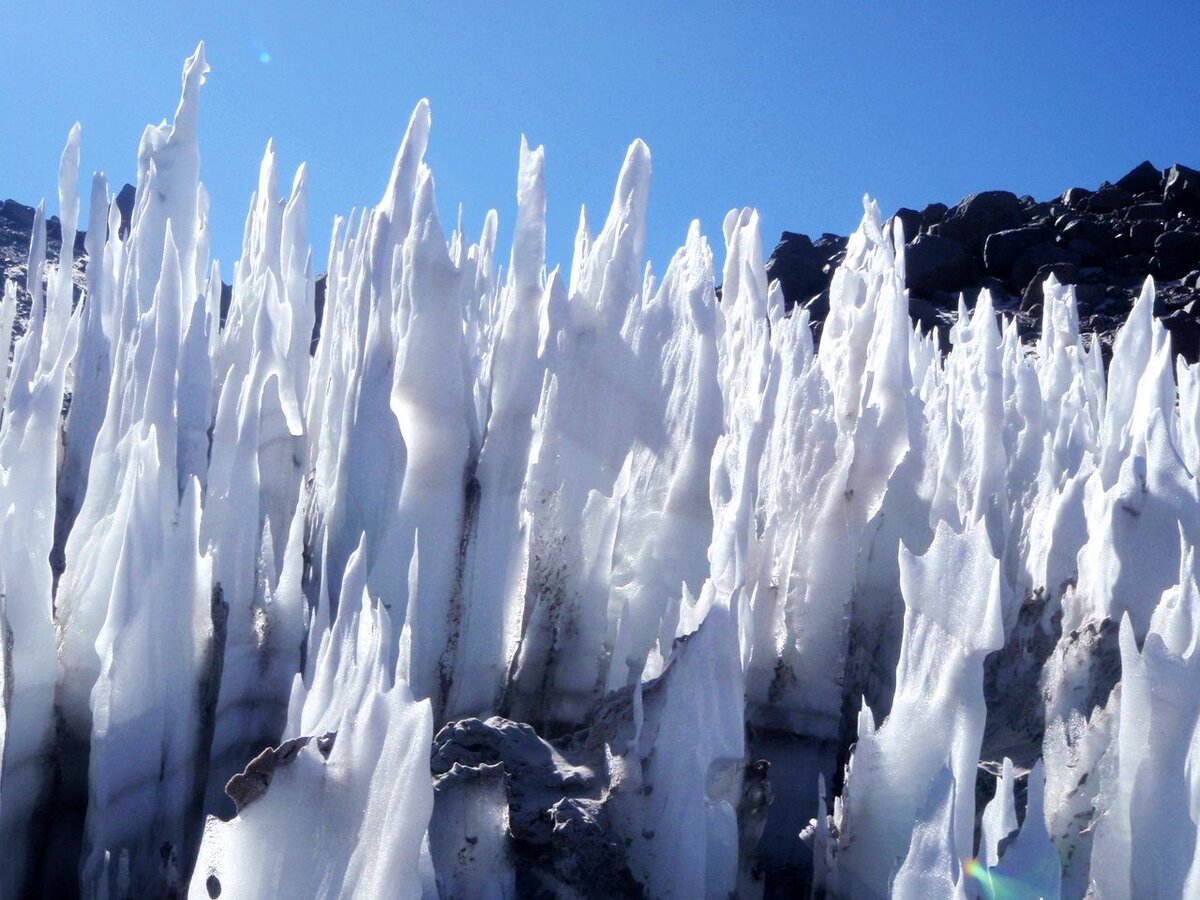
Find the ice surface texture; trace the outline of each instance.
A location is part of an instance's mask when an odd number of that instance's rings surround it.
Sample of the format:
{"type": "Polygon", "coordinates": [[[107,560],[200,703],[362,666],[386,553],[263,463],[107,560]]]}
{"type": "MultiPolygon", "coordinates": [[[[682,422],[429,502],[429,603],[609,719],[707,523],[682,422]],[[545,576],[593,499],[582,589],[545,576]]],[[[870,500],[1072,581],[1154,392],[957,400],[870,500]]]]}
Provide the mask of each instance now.
{"type": "MultiPolygon", "coordinates": [[[[284,198],[268,145],[226,306],[210,243],[197,137],[204,48],[187,61],[174,123],[148,127],[139,146],[137,199],[126,237],[102,175],[91,188],[86,294],[74,303],[69,241],[59,268],[47,266],[41,209],[30,250],[32,320],[16,330],[17,289],[4,286],[0,334],[17,335],[0,377],[0,895],[327,897],[511,896],[529,892],[723,898],[811,886],[820,897],[1191,896],[1200,892],[1200,675],[1195,662],[1200,626],[1200,369],[1173,360],[1148,281],[1105,370],[1098,348],[1080,339],[1073,289],[1047,280],[1040,342],[1026,347],[984,294],[960,312],[947,349],[909,325],[901,224],[886,225],[870,200],[833,283],[821,343],[765,275],[757,214],[734,210],[724,220],[719,299],[713,253],[696,222],[660,279],[643,260],[652,159],[640,140],[630,147],[600,232],[582,215],[570,272],[546,269],[544,150],[520,145],[514,241],[506,267],[497,261],[495,212],[470,243],[461,220],[447,240],[424,155],[432,121],[427,103],[416,106],[381,201],[334,223],[319,325],[302,167],[284,198]]],[[[61,157],[59,202],[64,234],[77,227],[78,126],[61,157]]]]}

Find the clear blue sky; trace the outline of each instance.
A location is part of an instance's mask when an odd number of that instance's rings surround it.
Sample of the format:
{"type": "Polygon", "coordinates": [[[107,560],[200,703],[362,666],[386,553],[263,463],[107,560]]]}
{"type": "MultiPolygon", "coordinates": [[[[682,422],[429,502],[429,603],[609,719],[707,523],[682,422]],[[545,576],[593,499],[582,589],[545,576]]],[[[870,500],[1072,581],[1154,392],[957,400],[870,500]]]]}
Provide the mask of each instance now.
{"type": "Polygon", "coordinates": [[[515,174],[520,133],[546,146],[551,261],[568,265],[579,205],[586,203],[598,228],[627,144],[641,136],[653,153],[649,251],[659,273],[695,216],[717,246],[725,210],[749,204],[761,211],[768,250],[780,229],[847,232],[857,223],[863,191],[876,195],[886,212],[997,186],[1044,198],[1074,184],[1094,187],[1148,157],[1161,167],[1178,160],[1200,166],[1200,5],[1195,0],[1095,2],[938,2],[630,3],[264,2],[129,0],[0,0],[0,197],[53,202],[57,158],[71,123],[82,121],[84,170],[106,170],[115,187],[132,178],[141,128],[174,112],[182,61],[203,37],[212,71],[201,101],[202,176],[212,194],[216,253],[229,273],[263,147],[274,136],[288,187],[295,164],[310,162],[311,231],[322,270],[332,215],[378,199],[413,104],[424,95],[432,100],[433,128],[430,151],[443,219],[449,228],[462,201],[469,235],[476,236],[487,208],[500,210],[503,259],[514,211],[515,174]]]}

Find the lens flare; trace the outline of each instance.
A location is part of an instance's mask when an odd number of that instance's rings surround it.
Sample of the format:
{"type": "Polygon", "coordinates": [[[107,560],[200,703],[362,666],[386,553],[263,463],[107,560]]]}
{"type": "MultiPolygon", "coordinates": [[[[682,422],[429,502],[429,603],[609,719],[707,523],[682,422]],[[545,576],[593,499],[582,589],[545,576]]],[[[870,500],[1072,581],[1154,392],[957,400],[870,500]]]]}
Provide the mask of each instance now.
{"type": "Polygon", "coordinates": [[[977,858],[970,858],[963,862],[962,867],[964,874],[974,879],[980,888],[979,895],[983,900],[1036,900],[1040,895],[1032,892],[1021,884],[1019,880],[990,872],[977,858]]]}

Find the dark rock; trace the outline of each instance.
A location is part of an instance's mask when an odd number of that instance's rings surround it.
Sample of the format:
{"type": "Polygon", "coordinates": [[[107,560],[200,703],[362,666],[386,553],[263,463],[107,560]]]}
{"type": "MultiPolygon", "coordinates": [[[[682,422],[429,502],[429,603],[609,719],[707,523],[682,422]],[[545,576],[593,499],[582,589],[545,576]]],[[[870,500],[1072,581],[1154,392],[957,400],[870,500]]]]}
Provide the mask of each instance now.
{"type": "Polygon", "coordinates": [[[1036,245],[1047,242],[1051,236],[1050,230],[1043,226],[1026,226],[1020,228],[1004,230],[989,235],[985,241],[984,254],[984,267],[988,274],[1000,277],[1007,277],[1011,272],[1013,265],[1023,252],[1036,245]]]}
{"type": "Polygon", "coordinates": [[[1105,286],[1101,284],[1077,284],[1075,291],[1076,303],[1081,316],[1092,313],[1105,302],[1105,286]]]}
{"type": "Polygon", "coordinates": [[[1159,220],[1168,218],[1168,211],[1164,203],[1158,202],[1137,203],[1124,210],[1124,218],[1131,221],[1140,220],[1159,220]]]}
{"type": "Polygon", "coordinates": [[[566,751],[561,754],[527,725],[493,716],[485,721],[470,719],[449,723],[435,736],[431,767],[437,794],[445,793],[468,779],[487,784],[486,770],[501,765],[508,786],[509,830],[516,855],[518,882],[533,875],[532,881],[577,890],[577,897],[627,896],[637,885],[627,867],[623,849],[609,832],[606,811],[594,800],[603,786],[594,754],[566,751]]]}
{"type": "Polygon", "coordinates": [[[225,325],[232,302],[232,285],[222,282],[219,300],[219,305],[220,319],[222,327],[225,325]]]}
{"type": "Polygon", "coordinates": [[[1076,221],[1080,220],[1080,215],[1075,213],[1067,212],[1054,218],[1052,223],[1055,230],[1060,232],[1076,221]]]}
{"type": "Polygon", "coordinates": [[[1039,306],[1044,302],[1043,285],[1046,279],[1052,274],[1063,284],[1074,284],[1078,276],[1078,268],[1074,263],[1049,263],[1040,267],[1036,273],[1029,282],[1022,296],[1021,309],[1029,312],[1035,305],[1039,306]]]}
{"type": "Polygon", "coordinates": [[[1098,262],[1111,254],[1113,243],[1113,232],[1106,224],[1095,220],[1079,219],[1070,223],[1061,233],[1061,239],[1067,248],[1078,255],[1084,263],[1098,262]]]}
{"type": "Polygon", "coordinates": [[[813,244],[814,248],[820,253],[824,262],[822,266],[822,272],[825,276],[827,284],[836,268],[843,262],[848,238],[824,232],[813,244]]]}
{"type": "Polygon", "coordinates": [[[0,203],[0,217],[8,220],[13,226],[27,230],[32,228],[36,210],[32,207],[27,207],[10,199],[0,203]]]}
{"type": "MultiPolygon", "coordinates": [[[[310,355],[316,353],[321,331],[325,303],[327,283],[327,273],[323,273],[315,277],[315,316],[310,347],[310,355]]],[[[720,288],[718,285],[717,290],[718,301],[720,298],[720,288]]]]}
{"type": "Polygon", "coordinates": [[[1123,283],[1139,283],[1150,273],[1152,265],[1152,257],[1147,253],[1133,253],[1111,259],[1106,262],[1106,271],[1114,278],[1123,283]]]}
{"type": "Polygon", "coordinates": [[[130,228],[136,193],[135,186],[126,183],[114,199],[120,214],[119,234],[123,239],[127,236],[130,228]]]}
{"type": "Polygon", "coordinates": [[[813,242],[814,247],[821,251],[824,256],[827,259],[836,253],[844,251],[848,241],[847,237],[825,232],[818,239],[813,242]]]}
{"type": "Polygon", "coordinates": [[[822,270],[827,258],[817,250],[807,235],[788,232],[784,232],[766,264],[766,271],[769,279],[778,281],[783,291],[786,305],[790,308],[824,289],[827,284],[827,278],[822,270]]]}
{"type": "Polygon", "coordinates": [[[938,224],[944,219],[949,210],[946,204],[937,202],[927,205],[921,212],[922,225],[926,230],[933,225],[938,224]]]}
{"type": "Polygon", "coordinates": [[[1088,199],[1092,196],[1093,192],[1087,189],[1079,187],[1073,187],[1064,192],[1061,198],[1061,202],[1069,208],[1079,210],[1085,209],[1088,199]]]}
{"type": "Polygon", "coordinates": [[[942,347],[948,346],[949,329],[952,324],[951,317],[947,312],[940,310],[932,303],[920,297],[911,297],[909,303],[909,315],[913,322],[919,325],[924,333],[936,330],[939,335],[942,347]]]}
{"type": "Polygon", "coordinates": [[[958,243],[946,237],[927,233],[918,236],[908,247],[906,253],[906,275],[907,287],[915,293],[925,295],[938,291],[959,291],[977,278],[977,269],[968,252],[958,243]]]}
{"type": "Polygon", "coordinates": [[[1200,215],[1200,172],[1182,165],[1176,164],[1168,171],[1163,191],[1163,202],[1172,213],[1183,213],[1189,215],[1200,215]]]}
{"type": "Polygon", "coordinates": [[[1020,201],[1009,191],[986,191],[970,195],[953,208],[938,226],[938,234],[960,244],[971,254],[981,257],[986,237],[995,232],[1018,227],[1025,223],[1020,201]]]}
{"type": "Polygon", "coordinates": [[[1155,192],[1161,188],[1162,182],[1162,172],[1148,160],[1141,163],[1116,182],[1116,186],[1132,194],[1155,192]]]}
{"type": "Polygon", "coordinates": [[[1130,193],[1114,186],[1106,186],[1097,191],[1089,197],[1086,204],[1089,211],[1100,213],[1113,212],[1125,208],[1133,203],[1133,198],[1130,193]]]}
{"type": "Polygon", "coordinates": [[[804,303],[803,308],[810,314],[810,323],[818,322],[822,322],[828,317],[829,311],[829,290],[825,289],[804,303]]]}
{"type": "Polygon", "coordinates": [[[1170,335],[1174,353],[1181,355],[1190,363],[1195,363],[1200,356],[1200,323],[1194,315],[1189,314],[1186,308],[1179,308],[1161,320],[1170,335]]]}
{"type": "Polygon", "coordinates": [[[234,802],[236,811],[240,813],[243,809],[266,793],[274,776],[276,769],[293,761],[305,747],[315,740],[322,757],[328,758],[336,738],[336,732],[329,732],[319,736],[302,736],[286,741],[277,747],[268,747],[248,763],[242,772],[234,775],[225,786],[225,793],[234,802]]]}
{"type": "Polygon", "coordinates": [[[1162,289],[1156,296],[1156,309],[1161,300],[1162,316],[1178,310],[1184,310],[1194,297],[1192,291],[1180,284],[1162,289]]]}
{"type": "Polygon", "coordinates": [[[1165,231],[1164,222],[1151,220],[1134,221],[1129,230],[1129,245],[1131,250],[1138,252],[1145,252],[1153,250],[1155,239],[1165,231]]]}
{"type": "Polygon", "coordinates": [[[973,307],[973,297],[969,292],[949,291],[932,291],[926,299],[932,307],[947,314],[953,315],[957,313],[959,298],[965,294],[964,298],[967,302],[968,308],[973,307]]]}
{"type": "Polygon", "coordinates": [[[1187,287],[1194,290],[1200,289],[1200,269],[1189,272],[1184,278],[1182,283],[1187,287]]]}
{"type": "Polygon", "coordinates": [[[1079,255],[1068,249],[1048,242],[1031,247],[1022,253],[1013,266],[1010,283],[1023,293],[1029,282],[1043,266],[1058,264],[1069,264],[1077,266],[1080,261],[1079,255]]]}
{"type": "Polygon", "coordinates": [[[1040,202],[1024,208],[1026,220],[1032,224],[1041,223],[1042,220],[1047,220],[1052,218],[1052,204],[1048,202],[1040,202]]]}
{"type": "Polygon", "coordinates": [[[1154,244],[1155,262],[1155,274],[1165,279],[1174,279],[1181,278],[1200,264],[1200,234],[1182,231],[1169,231],[1159,235],[1154,244]]]}

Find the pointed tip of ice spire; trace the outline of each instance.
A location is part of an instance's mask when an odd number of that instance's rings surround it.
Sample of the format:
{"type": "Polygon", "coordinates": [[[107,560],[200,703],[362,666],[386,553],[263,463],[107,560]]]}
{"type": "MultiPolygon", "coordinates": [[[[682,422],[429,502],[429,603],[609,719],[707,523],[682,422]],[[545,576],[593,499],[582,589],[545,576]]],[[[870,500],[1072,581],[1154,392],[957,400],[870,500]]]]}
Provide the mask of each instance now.
{"type": "Polygon", "coordinates": [[[640,138],[635,138],[631,143],[627,151],[626,161],[635,160],[646,165],[650,165],[651,155],[648,145],[640,138]]]}
{"type": "Polygon", "coordinates": [[[976,301],[976,305],[972,317],[972,326],[978,322],[980,325],[994,324],[993,299],[989,289],[985,288],[980,291],[976,301]]]}
{"type": "Polygon", "coordinates": [[[197,118],[199,89],[205,82],[206,76],[210,69],[205,60],[204,42],[201,41],[194,52],[185,62],[183,70],[181,95],[176,111],[172,130],[174,134],[186,134],[194,136],[197,118]]]}
{"type": "Polygon", "coordinates": [[[307,162],[301,162],[294,175],[290,195],[290,204],[306,201],[307,195],[308,180],[307,173],[307,162]]]}
{"type": "Polygon", "coordinates": [[[863,216],[860,222],[859,231],[867,237],[871,243],[882,244],[884,240],[882,225],[883,220],[880,207],[870,194],[864,193],[862,198],[863,208],[863,216]]]}
{"type": "Polygon", "coordinates": [[[430,102],[427,98],[421,98],[415,106],[410,118],[402,145],[402,151],[411,145],[411,149],[418,154],[418,158],[423,158],[427,144],[432,122],[430,102]]]}
{"type": "Polygon", "coordinates": [[[80,123],[76,122],[69,131],[66,143],[60,158],[58,178],[58,192],[60,208],[60,214],[72,229],[77,224],[78,212],[78,193],[77,182],[80,157],[81,129],[80,123]]]}
{"type": "Polygon", "coordinates": [[[544,216],[545,201],[544,192],[544,147],[539,145],[531,149],[528,144],[526,136],[522,133],[519,157],[518,174],[518,190],[517,195],[519,204],[525,199],[534,199],[540,207],[544,216]]]}
{"type": "Polygon", "coordinates": [[[201,39],[193,53],[185,62],[183,72],[184,95],[189,94],[189,90],[193,91],[205,82],[206,76],[210,70],[205,58],[205,44],[201,39]]]}
{"type": "Polygon", "coordinates": [[[613,200],[613,211],[610,215],[627,206],[633,208],[632,200],[636,196],[639,201],[637,205],[638,213],[644,211],[646,190],[648,189],[651,171],[651,153],[645,142],[638,138],[631,143],[628,149],[622,166],[613,200]]]}
{"type": "Polygon", "coordinates": [[[185,84],[189,76],[194,73],[201,79],[210,71],[205,55],[205,42],[200,40],[192,54],[185,63],[184,72],[185,84]]]}
{"type": "Polygon", "coordinates": [[[427,98],[422,98],[416,105],[412,113],[392,169],[385,194],[378,208],[387,215],[390,222],[404,229],[408,227],[407,215],[411,210],[409,204],[427,146],[431,125],[430,105],[427,98]]]}
{"type": "Polygon", "coordinates": [[[1147,274],[1138,297],[1130,313],[1129,318],[1139,317],[1146,319],[1153,319],[1153,309],[1156,291],[1156,286],[1153,276],[1147,274]]]}

